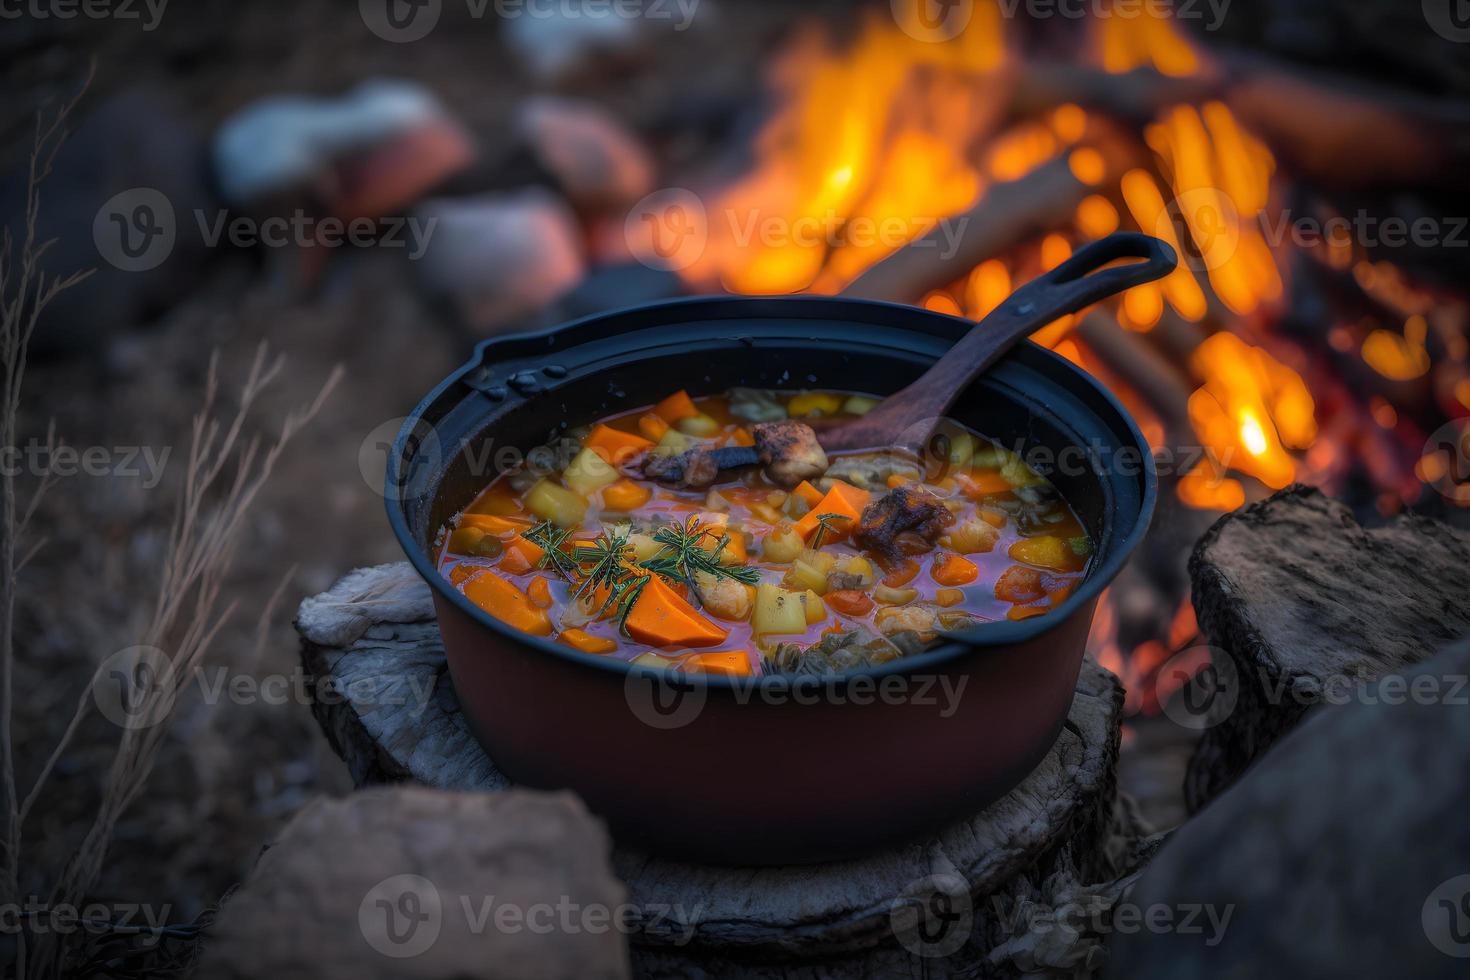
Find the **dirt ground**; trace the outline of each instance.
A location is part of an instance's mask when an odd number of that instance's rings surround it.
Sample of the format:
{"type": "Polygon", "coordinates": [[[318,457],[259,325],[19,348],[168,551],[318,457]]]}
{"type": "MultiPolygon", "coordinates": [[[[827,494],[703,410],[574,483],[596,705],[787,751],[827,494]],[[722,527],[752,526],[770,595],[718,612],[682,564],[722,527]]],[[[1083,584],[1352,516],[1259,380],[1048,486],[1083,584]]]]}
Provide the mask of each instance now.
{"type": "MultiPolygon", "coordinates": [[[[468,354],[468,338],[418,298],[402,265],[370,254],[335,255],[321,289],[302,297],[279,287],[270,256],[217,256],[180,304],[152,324],[117,322],[104,310],[95,349],[30,366],[23,407],[23,438],[44,433],[48,419],[70,446],[147,447],[172,454],[157,488],[137,478],[75,476],[58,483],[36,519],[48,543],[24,573],[19,595],[17,749],[23,788],[49,751],[99,660],[133,643],[155,599],[157,571],[211,351],[222,354],[225,409],[261,340],[287,356],[286,369],[263,401],[255,427],[269,437],[287,411],[308,402],[336,364],[346,373],[320,415],[290,447],[265,496],[256,503],[225,601],[235,607],[210,654],[207,668],[255,678],[296,672],[295,606],[352,567],[401,557],[387,525],[375,473],[363,473],[358,451],[375,428],[406,413],[428,389],[468,354]]],[[[502,134],[518,99],[536,88],[504,45],[493,19],[442,28],[421,44],[389,45],[365,31],[355,4],[316,1],[287,4],[193,3],[172,8],[154,33],[111,22],[7,22],[0,43],[8,98],[0,102],[0,159],[12,165],[28,147],[30,120],[39,104],[74,92],[92,61],[97,73],[80,111],[129,85],[162,82],[206,127],[257,96],[281,92],[336,92],[374,74],[414,79],[430,85],[475,134],[483,155],[475,171],[487,189],[496,186],[502,134]]],[[[170,921],[188,921],[240,879],[271,835],[312,793],[345,791],[350,782],[302,703],[209,703],[196,684],[184,697],[148,790],[122,819],[96,899],[168,904],[170,921]]],[[[635,125],[670,110],[670,99],[720,95],[752,81],[749,57],[802,8],[743,4],[724,29],[644,52],[608,82],[583,86],[635,125]]],[[[117,732],[93,712],[28,824],[25,889],[45,890],[90,819],[117,732]]]]}

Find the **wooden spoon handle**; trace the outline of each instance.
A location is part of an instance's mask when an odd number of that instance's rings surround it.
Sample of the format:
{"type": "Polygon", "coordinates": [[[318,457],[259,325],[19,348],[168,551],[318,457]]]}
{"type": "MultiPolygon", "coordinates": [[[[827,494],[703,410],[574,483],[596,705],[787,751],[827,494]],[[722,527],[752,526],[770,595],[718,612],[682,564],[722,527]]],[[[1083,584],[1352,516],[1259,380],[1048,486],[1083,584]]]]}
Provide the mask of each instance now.
{"type": "Polygon", "coordinates": [[[820,442],[827,451],[890,448],[919,452],[935,424],[970,382],[1001,358],[1016,343],[1061,316],[1075,312],[1125,289],[1162,278],[1176,267],[1177,257],[1171,245],[1140,233],[1118,233],[1085,246],[1059,266],[1024,285],[960,339],[948,352],[916,381],[882,401],[865,416],[818,429],[820,442]],[[1142,261],[1103,269],[1108,263],[1125,258],[1136,258],[1142,261]]]}

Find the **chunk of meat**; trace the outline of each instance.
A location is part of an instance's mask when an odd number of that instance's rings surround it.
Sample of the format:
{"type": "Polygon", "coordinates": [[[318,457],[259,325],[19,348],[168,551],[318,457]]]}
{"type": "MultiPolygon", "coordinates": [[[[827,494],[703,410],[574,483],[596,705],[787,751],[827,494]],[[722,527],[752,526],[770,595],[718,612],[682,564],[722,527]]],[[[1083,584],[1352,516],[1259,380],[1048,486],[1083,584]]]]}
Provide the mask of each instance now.
{"type": "Polygon", "coordinates": [[[828,459],[811,427],[793,419],[759,424],[753,427],[752,432],[760,462],[765,466],[766,475],[772,482],[784,487],[794,487],[803,480],[811,480],[819,477],[828,469],[828,459]]]}
{"type": "Polygon", "coordinates": [[[931,544],[955,520],[953,515],[935,495],[912,485],[902,485],[872,502],[863,512],[853,538],[859,546],[881,557],[896,561],[904,551],[898,540],[901,535],[912,534],[931,544]]]}
{"type": "Polygon", "coordinates": [[[649,452],[635,461],[632,470],[639,475],[666,485],[702,489],[714,483],[721,468],[720,459],[713,450],[698,447],[673,455],[665,455],[649,452]]]}

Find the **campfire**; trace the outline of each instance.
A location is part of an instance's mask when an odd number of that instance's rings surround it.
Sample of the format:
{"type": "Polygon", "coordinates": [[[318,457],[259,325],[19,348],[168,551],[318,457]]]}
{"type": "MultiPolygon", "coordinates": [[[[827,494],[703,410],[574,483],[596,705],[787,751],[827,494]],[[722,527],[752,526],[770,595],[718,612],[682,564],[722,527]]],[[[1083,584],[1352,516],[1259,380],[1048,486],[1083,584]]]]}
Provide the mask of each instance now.
{"type": "MultiPolygon", "coordinates": [[[[1094,626],[1090,646],[1100,662],[1126,680],[1132,710],[1155,710],[1181,676],[1155,677],[1158,666],[1198,641],[1183,568],[1190,545],[1212,518],[1302,480],[1385,516],[1436,502],[1455,449],[1430,435],[1470,411],[1464,302],[1415,287],[1395,266],[1370,256],[1307,180],[1281,167],[1271,149],[1212,90],[1219,67],[1176,21],[1146,8],[1135,16],[1103,16],[1053,32],[1007,20],[998,2],[979,0],[962,29],[936,31],[913,10],[895,17],[876,9],[846,37],[815,24],[791,39],[767,68],[774,108],[754,141],[749,169],[732,179],[710,182],[697,198],[673,197],[636,252],[658,261],[661,234],[698,232],[699,253],[675,263],[690,292],[843,293],[904,302],[975,320],[987,315],[1018,285],[1063,262],[1079,246],[1120,229],[1152,233],[1173,245],[1184,260],[1164,281],[1131,289],[1122,299],[1049,324],[1033,337],[1101,379],[1137,417],[1159,461],[1165,511],[1141,566],[1110,589],[1094,626]],[[1302,305],[1331,313],[1303,323],[1302,305]]],[[[1470,507],[1470,485],[1448,486],[1452,506],[1470,507]]]]}

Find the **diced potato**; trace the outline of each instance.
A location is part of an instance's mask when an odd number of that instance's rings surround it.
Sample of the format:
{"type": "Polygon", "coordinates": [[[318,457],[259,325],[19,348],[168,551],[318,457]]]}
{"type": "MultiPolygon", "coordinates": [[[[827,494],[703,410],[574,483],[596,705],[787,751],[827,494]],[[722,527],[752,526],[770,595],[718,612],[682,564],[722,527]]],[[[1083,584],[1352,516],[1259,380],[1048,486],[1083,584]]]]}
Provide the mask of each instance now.
{"type": "Polygon", "coordinates": [[[804,549],[798,557],[801,561],[825,574],[833,570],[836,564],[836,558],[832,553],[821,550],[804,549]]]}
{"type": "Polygon", "coordinates": [[[628,541],[634,560],[638,562],[646,561],[654,557],[664,549],[664,545],[655,540],[651,535],[643,533],[634,533],[629,535],[628,541]]]}
{"type": "Polygon", "coordinates": [[[583,497],[587,497],[604,487],[616,482],[618,474],[614,467],[593,449],[583,448],[568,466],[563,475],[563,480],[570,489],[583,497]]]}
{"type": "Polygon", "coordinates": [[[709,511],[716,512],[727,512],[731,505],[729,499],[717,490],[710,490],[707,494],[704,507],[709,511]]]}
{"type": "Polygon", "coordinates": [[[1000,536],[999,530],[986,520],[973,518],[962,522],[940,539],[942,545],[960,554],[986,553],[993,550],[1000,536]]]}
{"type": "Polygon", "coordinates": [[[637,666],[662,669],[666,668],[670,668],[674,666],[674,662],[669,659],[650,652],[646,652],[633,659],[630,663],[637,666]]]}
{"type": "Polygon", "coordinates": [[[1016,488],[1046,483],[1045,479],[1038,474],[1018,455],[1011,453],[1007,461],[1001,468],[1001,474],[1011,486],[1016,488]]]}
{"type": "Polygon", "coordinates": [[[477,527],[471,526],[457,528],[450,536],[447,545],[448,551],[455,554],[466,555],[474,554],[474,548],[485,535],[485,531],[477,527]]]}
{"type": "Polygon", "coordinates": [[[720,429],[719,423],[712,417],[703,413],[678,420],[675,425],[678,430],[687,435],[699,437],[709,437],[715,435],[720,429]]]}
{"type": "Polygon", "coordinates": [[[886,636],[891,636],[898,632],[917,631],[923,639],[937,628],[937,614],[933,608],[920,605],[887,608],[879,611],[874,621],[879,631],[886,636]]]}
{"type": "Polygon", "coordinates": [[[960,431],[946,432],[949,442],[948,461],[951,465],[960,466],[968,466],[973,456],[975,449],[975,440],[968,432],[960,431]]]}
{"type": "Polygon", "coordinates": [[[946,608],[960,604],[964,599],[964,595],[963,591],[957,588],[942,588],[937,591],[935,599],[938,605],[946,608]]]}
{"type": "Polygon", "coordinates": [[[853,556],[838,564],[838,570],[861,578],[860,587],[865,588],[871,586],[876,579],[876,573],[872,564],[867,558],[860,556],[853,556]]]}
{"type": "Polygon", "coordinates": [[[795,593],[769,583],[761,583],[757,588],[754,613],[752,619],[752,631],[756,634],[800,634],[805,632],[807,627],[806,612],[799,593],[795,593]]]}
{"type": "Polygon", "coordinates": [[[762,559],[774,563],[784,563],[792,561],[804,550],[804,543],[789,523],[781,523],[764,538],[762,546],[762,559]]]}
{"type": "Polygon", "coordinates": [[[752,608],[752,587],[734,580],[720,577],[704,572],[696,572],[695,585],[701,604],[708,613],[725,620],[743,621],[749,618],[752,608]]]}
{"type": "Polygon", "coordinates": [[[847,398],[842,405],[842,412],[853,415],[864,415],[878,404],[878,400],[866,396],[854,395],[847,398]]]}
{"type": "Polygon", "coordinates": [[[1008,551],[1009,557],[1016,561],[1060,572],[1080,571],[1084,563],[1083,557],[1076,554],[1067,541],[1058,537],[1048,535],[1021,540],[1012,545],[1008,551]]]}
{"type": "Polygon", "coordinates": [[[654,452],[664,455],[672,456],[691,448],[695,443],[694,439],[676,429],[671,428],[663,435],[655,445],[654,452]]]}
{"type": "Polygon", "coordinates": [[[542,519],[551,521],[564,528],[573,528],[581,522],[587,509],[587,501],[577,493],[542,479],[529,490],[524,501],[527,509],[542,519]]]}
{"type": "Polygon", "coordinates": [[[809,590],[801,594],[801,600],[804,608],[807,625],[812,625],[824,621],[827,617],[827,610],[819,594],[813,591],[809,590]]]}
{"type": "Polygon", "coordinates": [[[873,592],[873,598],[878,602],[885,605],[901,605],[914,601],[918,596],[918,590],[911,588],[895,588],[880,584],[873,592]]]}
{"type": "Polygon", "coordinates": [[[830,416],[841,410],[843,403],[841,396],[829,393],[815,392],[807,392],[795,396],[788,401],[787,408],[789,416],[794,418],[814,416],[830,416]]]}
{"type": "Polygon", "coordinates": [[[797,591],[812,591],[820,595],[825,594],[828,588],[828,582],[826,573],[808,564],[803,559],[797,559],[793,563],[790,571],[786,575],[782,583],[787,587],[797,591]]]}

